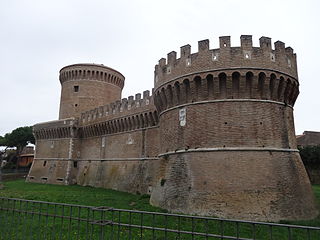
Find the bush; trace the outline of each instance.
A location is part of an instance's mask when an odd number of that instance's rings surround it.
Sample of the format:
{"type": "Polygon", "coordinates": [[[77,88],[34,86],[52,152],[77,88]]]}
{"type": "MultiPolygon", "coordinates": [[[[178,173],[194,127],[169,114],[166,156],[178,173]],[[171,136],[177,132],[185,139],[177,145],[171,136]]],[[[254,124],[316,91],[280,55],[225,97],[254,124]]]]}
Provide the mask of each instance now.
{"type": "Polygon", "coordinates": [[[16,168],[16,164],[12,162],[8,162],[4,165],[3,169],[15,169],[16,168]]]}
{"type": "Polygon", "coordinates": [[[307,165],[311,164],[314,165],[320,165],[320,147],[319,145],[317,146],[313,146],[299,147],[300,153],[300,155],[304,164],[307,165]]]}

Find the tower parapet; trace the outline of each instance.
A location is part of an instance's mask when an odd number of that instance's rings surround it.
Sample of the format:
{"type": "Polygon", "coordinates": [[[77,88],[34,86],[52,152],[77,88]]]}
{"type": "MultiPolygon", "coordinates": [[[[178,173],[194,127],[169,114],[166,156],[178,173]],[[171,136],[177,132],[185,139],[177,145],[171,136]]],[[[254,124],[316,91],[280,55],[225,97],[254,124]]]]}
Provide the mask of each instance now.
{"type": "Polygon", "coordinates": [[[144,91],[142,96],[140,92],[134,95],[136,96],[130,96],[127,98],[123,98],[121,101],[119,100],[106,105],[95,108],[85,112],[81,113],[80,122],[81,125],[86,125],[107,120],[122,117],[126,117],[132,115],[139,114],[148,111],[156,111],[153,101],[153,97],[154,96],[150,95],[150,91],[144,91]]]}
{"type": "Polygon", "coordinates": [[[72,118],[67,119],[59,120],[54,121],[39,123],[33,126],[33,134],[36,140],[45,139],[49,139],[68,138],[77,137],[77,131],[75,131],[77,128],[78,123],[76,119],[72,118]]]}
{"type": "Polygon", "coordinates": [[[124,86],[124,76],[119,72],[103,65],[93,64],[72,64],[61,69],[59,79],[62,87],[61,91],[61,95],[59,119],[62,119],[70,117],[79,117],[81,113],[100,105],[104,105],[115,101],[121,99],[121,92],[124,86]]]}
{"type": "Polygon", "coordinates": [[[209,40],[203,40],[198,42],[198,52],[191,54],[191,48],[189,44],[181,47],[180,59],[176,59],[176,52],[169,52],[167,59],[161,58],[159,63],[155,68],[155,101],[159,111],[160,112],[183,103],[194,102],[206,100],[229,99],[258,99],[281,102],[288,105],[293,106],[299,93],[299,86],[296,63],[296,57],[291,47],[285,48],[285,44],[279,41],[275,42],[275,50],[271,49],[271,39],[266,37],[260,37],[260,47],[252,47],[252,35],[242,35],[240,39],[241,43],[241,47],[230,47],[230,37],[220,37],[220,48],[209,50],[209,40]]]}
{"type": "Polygon", "coordinates": [[[114,102],[107,105],[96,108],[86,112],[82,113],[80,119],[81,137],[87,137],[126,132],[158,126],[158,115],[153,102],[153,96],[150,96],[150,91],[144,91],[142,99],[140,92],[134,96],[130,96],[119,101],[114,102]]]}
{"type": "Polygon", "coordinates": [[[159,60],[159,62],[155,67],[155,79],[154,77],[155,88],[158,88],[167,83],[181,77],[187,77],[192,74],[216,71],[222,71],[225,69],[232,69],[237,70],[246,69],[271,70],[283,74],[296,80],[298,80],[296,60],[296,55],[291,47],[286,48],[284,43],[280,41],[275,42],[273,50],[271,46],[271,38],[265,37],[260,38],[260,47],[252,47],[252,35],[243,35],[240,37],[241,43],[241,47],[231,47],[230,36],[224,36],[219,38],[220,48],[216,49],[209,49],[209,40],[203,40],[198,42],[198,52],[191,54],[191,46],[189,45],[182,46],[180,49],[180,58],[177,58],[177,53],[174,51],[168,53],[167,59],[163,58],[159,60]]]}
{"type": "Polygon", "coordinates": [[[169,52],[167,59],[161,58],[155,69],[155,80],[154,101],[159,114],[160,156],[166,165],[165,169],[161,169],[161,178],[151,194],[150,202],[154,205],[176,212],[204,215],[213,215],[222,217],[277,221],[283,219],[306,219],[316,215],[316,211],[310,183],[300,158],[297,148],[293,120],[293,107],[299,92],[299,87],[296,62],[296,56],[290,47],[285,48],[285,44],[279,41],[275,42],[275,49],[271,49],[271,38],[260,37],[260,47],[253,47],[251,35],[241,35],[241,47],[231,47],[230,36],[220,37],[220,49],[209,49],[209,40],[198,41],[198,52],[192,54],[190,45],[181,46],[180,59],[176,57],[176,52],[169,52]]]}
{"type": "Polygon", "coordinates": [[[123,90],[125,77],[119,72],[118,71],[111,68],[103,65],[104,64],[89,64],[85,63],[87,64],[74,64],[63,67],[60,71],[60,74],[59,79],[61,83],[62,84],[67,81],[78,80],[91,80],[107,82],[115,85],[122,89],[123,90]]]}
{"type": "Polygon", "coordinates": [[[123,132],[132,131],[145,128],[154,127],[158,125],[158,115],[153,102],[153,97],[150,93],[150,91],[144,91],[142,97],[140,93],[128,97],[118,101],[81,113],[81,117],[78,119],[71,118],[54,121],[46,122],[34,125],[33,130],[34,135],[37,140],[44,139],[48,139],[71,138],[72,127],[78,138],[85,138],[95,136],[99,136],[123,132]]]}

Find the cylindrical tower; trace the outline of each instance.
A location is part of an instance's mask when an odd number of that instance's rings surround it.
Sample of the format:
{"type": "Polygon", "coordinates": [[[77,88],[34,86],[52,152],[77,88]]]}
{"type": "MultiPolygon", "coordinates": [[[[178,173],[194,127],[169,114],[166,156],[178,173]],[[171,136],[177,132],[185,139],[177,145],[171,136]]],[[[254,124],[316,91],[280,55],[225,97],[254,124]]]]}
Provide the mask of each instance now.
{"type": "Polygon", "coordinates": [[[175,52],[168,53],[168,59],[161,59],[155,69],[155,103],[160,115],[160,130],[162,166],[159,170],[160,179],[151,196],[151,203],[170,210],[184,213],[259,220],[306,219],[315,217],[317,213],[309,180],[297,150],[293,117],[293,106],[299,93],[299,85],[297,72],[296,57],[291,48],[279,41],[275,42],[275,50],[271,46],[271,38],[260,37],[260,47],[253,47],[251,35],[242,35],[240,47],[230,47],[230,37],[220,37],[220,48],[209,50],[209,40],[199,41],[199,51],[191,55],[190,45],[181,47],[181,54],[178,60],[175,52]]]}
{"type": "Polygon", "coordinates": [[[95,64],[73,64],[65,67],[61,69],[59,78],[61,83],[61,94],[59,119],[63,119],[71,117],[79,117],[81,113],[99,106],[107,104],[121,99],[121,93],[124,86],[125,77],[119,72],[103,65],[95,64]]]}

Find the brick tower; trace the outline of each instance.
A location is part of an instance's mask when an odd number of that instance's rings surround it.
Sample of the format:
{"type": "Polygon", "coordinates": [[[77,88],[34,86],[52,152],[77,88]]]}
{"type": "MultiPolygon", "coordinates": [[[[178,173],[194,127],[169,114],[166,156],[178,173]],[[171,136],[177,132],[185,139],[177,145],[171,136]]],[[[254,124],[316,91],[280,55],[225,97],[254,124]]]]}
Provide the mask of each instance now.
{"type": "Polygon", "coordinates": [[[59,119],[63,119],[71,117],[80,117],[81,113],[92,109],[98,106],[102,106],[121,99],[121,92],[124,86],[124,81],[125,79],[123,75],[117,71],[104,65],[92,64],[75,64],[64,67],[60,71],[61,93],[59,119]]]}
{"type": "Polygon", "coordinates": [[[296,58],[292,48],[279,41],[275,42],[275,50],[272,49],[270,38],[260,37],[260,47],[253,47],[251,35],[241,35],[241,47],[231,47],[230,37],[220,37],[220,49],[209,49],[209,40],[199,41],[197,53],[191,54],[190,44],[182,47],[179,60],[174,52],[170,52],[167,59],[160,59],[159,64],[155,66],[155,104],[159,113],[160,135],[160,154],[162,165],[159,169],[159,180],[151,195],[151,204],[173,211],[194,214],[260,220],[303,219],[315,217],[316,211],[311,186],[297,149],[293,116],[293,107],[299,92],[296,58]]]}

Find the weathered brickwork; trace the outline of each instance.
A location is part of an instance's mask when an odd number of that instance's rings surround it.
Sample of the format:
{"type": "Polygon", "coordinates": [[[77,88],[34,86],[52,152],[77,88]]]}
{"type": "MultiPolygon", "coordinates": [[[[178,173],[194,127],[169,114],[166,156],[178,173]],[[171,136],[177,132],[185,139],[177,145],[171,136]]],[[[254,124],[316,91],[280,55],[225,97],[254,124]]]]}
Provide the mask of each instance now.
{"type": "Polygon", "coordinates": [[[59,119],[64,119],[70,117],[79,117],[82,112],[89,110],[98,106],[107,104],[115,101],[121,98],[121,92],[124,85],[124,76],[117,71],[106,66],[93,64],[76,64],[68,66],[61,69],[59,78],[62,85],[60,107],[59,119]]]}
{"type": "Polygon", "coordinates": [[[308,207],[314,200],[309,188],[296,187],[301,185],[306,186],[310,183],[307,177],[297,177],[296,174],[305,174],[301,161],[297,153],[242,151],[218,151],[213,153],[207,152],[193,152],[171,155],[168,159],[163,159],[165,167],[162,171],[161,179],[151,195],[151,203],[158,206],[177,212],[224,217],[233,217],[247,219],[255,219],[275,221],[282,219],[310,218],[315,215],[313,207],[308,207]]]}
{"type": "Polygon", "coordinates": [[[61,93],[60,120],[34,125],[34,133],[36,140],[36,157],[28,177],[28,181],[58,184],[76,184],[108,188],[142,194],[151,194],[151,204],[177,212],[235,218],[275,221],[283,219],[310,219],[317,215],[310,183],[298,152],[294,129],[293,107],[299,93],[296,59],[293,49],[278,40],[273,50],[270,38],[260,37],[260,47],[253,47],[251,35],[242,35],[240,47],[231,47],[230,37],[220,37],[220,49],[210,49],[208,40],[199,41],[198,52],[192,54],[190,45],[182,46],[179,59],[176,52],[169,53],[167,59],[161,59],[155,67],[154,88],[151,96],[149,91],[121,99],[121,91],[124,85],[123,74],[102,65],[78,64],[65,67],[60,71],[61,93]]]}

